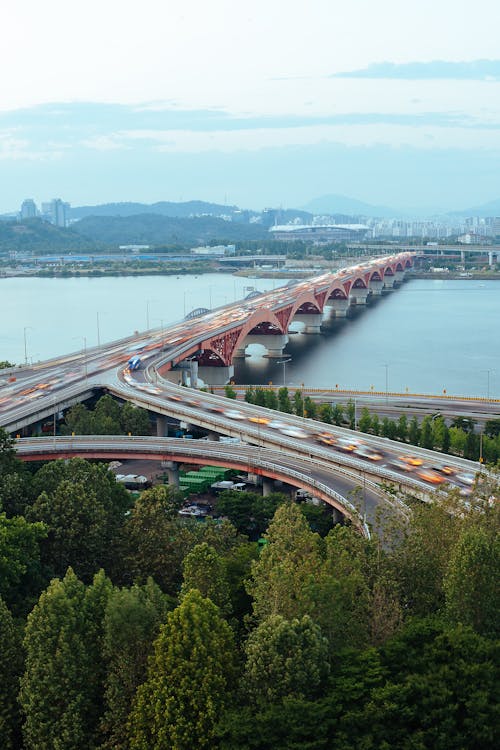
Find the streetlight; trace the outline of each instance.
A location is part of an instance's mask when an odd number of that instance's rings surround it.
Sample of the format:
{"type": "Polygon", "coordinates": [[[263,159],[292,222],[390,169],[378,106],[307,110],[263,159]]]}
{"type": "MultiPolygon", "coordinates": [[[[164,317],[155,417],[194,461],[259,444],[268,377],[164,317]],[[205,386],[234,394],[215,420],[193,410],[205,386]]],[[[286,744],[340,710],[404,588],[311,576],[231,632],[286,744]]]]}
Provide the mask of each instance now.
{"type": "Polygon", "coordinates": [[[23,328],[24,340],[24,347],[25,365],[28,365],[27,346],[27,339],[26,334],[27,330],[32,330],[34,329],[30,326],[26,326],[23,328]]]}
{"type": "Polygon", "coordinates": [[[105,314],[107,313],[102,313],[98,311],[97,313],[96,311],[97,332],[97,346],[100,347],[100,316],[101,314],[105,314]]]}
{"type": "Polygon", "coordinates": [[[490,373],[494,373],[497,372],[493,369],[492,369],[481,370],[487,374],[487,398],[489,401],[490,397],[490,373]]]}
{"type": "Polygon", "coordinates": [[[388,402],[388,369],[389,365],[388,364],[384,364],[382,365],[385,369],[385,387],[386,401],[386,405],[388,402]]]}
{"type": "Polygon", "coordinates": [[[75,339],[73,340],[78,339],[83,340],[84,347],[83,348],[84,365],[85,379],[87,380],[88,375],[87,364],[87,340],[86,336],[77,336],[72,338],[75,339]]]}
{"type": "Polygon", "coordinates": [[[277,359],[276,364],[282,364],[283,366],[283,386],[287,385],[286,384],[286,364],[292,361],[291,358],[287,358],[289,359],[282,360],[278,360],[277,359]]]}

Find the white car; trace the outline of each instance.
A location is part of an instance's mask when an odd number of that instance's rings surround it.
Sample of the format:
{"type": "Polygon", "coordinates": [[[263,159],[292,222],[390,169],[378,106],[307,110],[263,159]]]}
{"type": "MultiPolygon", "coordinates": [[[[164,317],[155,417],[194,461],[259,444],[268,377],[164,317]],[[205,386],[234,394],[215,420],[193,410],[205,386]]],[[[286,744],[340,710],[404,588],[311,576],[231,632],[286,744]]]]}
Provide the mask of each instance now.
{"type": "Polygon", "coordinates": [[[243,420],[245,419],[245,415],[241,412],[237,410],[229,409],[223,412],[225,416],[231,419],[239,420],[243,420]]]}
{"type": "Polygon", "coordinates": [[[281,434],[295,438],[306,438],[310,436],[303,430],[299,428],[291,427],[285,427],[280,430],[281,434]]]}

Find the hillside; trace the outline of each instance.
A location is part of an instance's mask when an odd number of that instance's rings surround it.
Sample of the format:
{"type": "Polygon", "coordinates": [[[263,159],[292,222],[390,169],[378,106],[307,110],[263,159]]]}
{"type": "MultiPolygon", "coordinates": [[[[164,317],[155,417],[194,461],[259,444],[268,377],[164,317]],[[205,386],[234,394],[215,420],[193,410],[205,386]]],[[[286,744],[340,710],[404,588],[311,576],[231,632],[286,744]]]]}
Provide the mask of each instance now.
{"type": "Polygon", "coordinates": [[[258,224],[243,224],[228,222],[218,218],[209,216],[189,218],[176,218],[153,214],[142,214],[128,217],[103,217],[94,216],[84,218],[72,225],[73,230],[97,243],[112,246],[124,244],[139,244],[158,245],[177,244],[194,245],[207,243],[211,241],[228,242],[264,239],[268,237],[267,230],[258,224]]]}
{"type": "Polygon", "coordinates": [[[101,216],[128,217],[143,214],[155,214],[172,217],[180,217],[187,218],[205,215],[231,215],[238,211],[238,207],[195,200],[184,202],[174,202],[162,201],[151,204],[146,204],[138,202],[118,202],[89,206],[71,207],[70,212],[70,219],[81,219],[88,216],[101,216]]]}
{"type": "Polygon", "coordinates": [[[39,219],[30,219],[22,222],[12,221],[0,221],[0,253],[7,253],[12,251],[42,253],[96,250],[96,242],[69,228],[65,228],[54,226],[39,219]]]}

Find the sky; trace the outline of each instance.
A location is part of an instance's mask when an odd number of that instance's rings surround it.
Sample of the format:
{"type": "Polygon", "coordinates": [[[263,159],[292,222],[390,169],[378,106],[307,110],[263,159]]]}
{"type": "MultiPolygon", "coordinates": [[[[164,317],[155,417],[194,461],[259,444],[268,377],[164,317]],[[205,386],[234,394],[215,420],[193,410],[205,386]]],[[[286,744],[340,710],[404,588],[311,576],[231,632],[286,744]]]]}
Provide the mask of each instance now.
{"type": "Polygon", "coordinates": [[[400,210],[433,212],[465,208],[500,198],[500,2],[494,0],[255,0],[250,3],[239,0],[43,0],[3,0],[0,6],[0,70],[0,213],[15,211],[26,196],[39,201],[60,197],[76,206],[118,201],[206,200],[258,209],[268,206],[301,207],[322,195],[339,194],[400,210]]]}

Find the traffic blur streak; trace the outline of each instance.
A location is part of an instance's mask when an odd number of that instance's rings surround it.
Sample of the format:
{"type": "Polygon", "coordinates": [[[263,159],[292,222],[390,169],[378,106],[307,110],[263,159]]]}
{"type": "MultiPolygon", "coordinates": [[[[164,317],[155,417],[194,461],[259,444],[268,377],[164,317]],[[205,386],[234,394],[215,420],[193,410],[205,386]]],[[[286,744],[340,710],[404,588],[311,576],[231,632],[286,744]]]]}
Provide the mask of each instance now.
{"type": "MultiPolygon", "coordinates": [[[[277,432],[284,437],[300,440],[304,448],[317,444],[330,451],[332,458],[336,455],[351,456],[367,464],[366,472],[370,471],[368,465],[377,466],[388,471],[392,476],[413,477],[414,480],[430,487],[442,486],[446,483],[459,487],[463,494],[467,494],[475,475],[470,472],[460,472],[447,464],[442,465],[436,462],[437,453],[432,452],[432,461],[427,462],[421,455],[414,455],[410,446],[385,439],[361,438],[359,434],[343,428],[327,428],[323,423],[321,431],[317,429],[321,424],[311,420],[280,413],[280,420],[275,419],[275,412],[239,401],[237,410],[227,407],[227,399],[199,392],[199,397],[193,398],[189,389],[172,385],[163,381],[160,385],[146,386],[135,381],[126,370],[123,375],[129,385],[144,391],[149,391],[167,401],[194,408],[198,412],[214,415],[240,425],[244,420],[258,428],[258,436],[264,436],[267,431],[277,432]],[[384,449],[380,448],[379,441],[384,442],[384,449]]],[[[181,417],[188,420],[189,414],[181,417]]],[[[471,462],[464,462],[469,467],[471,462]]]]}

